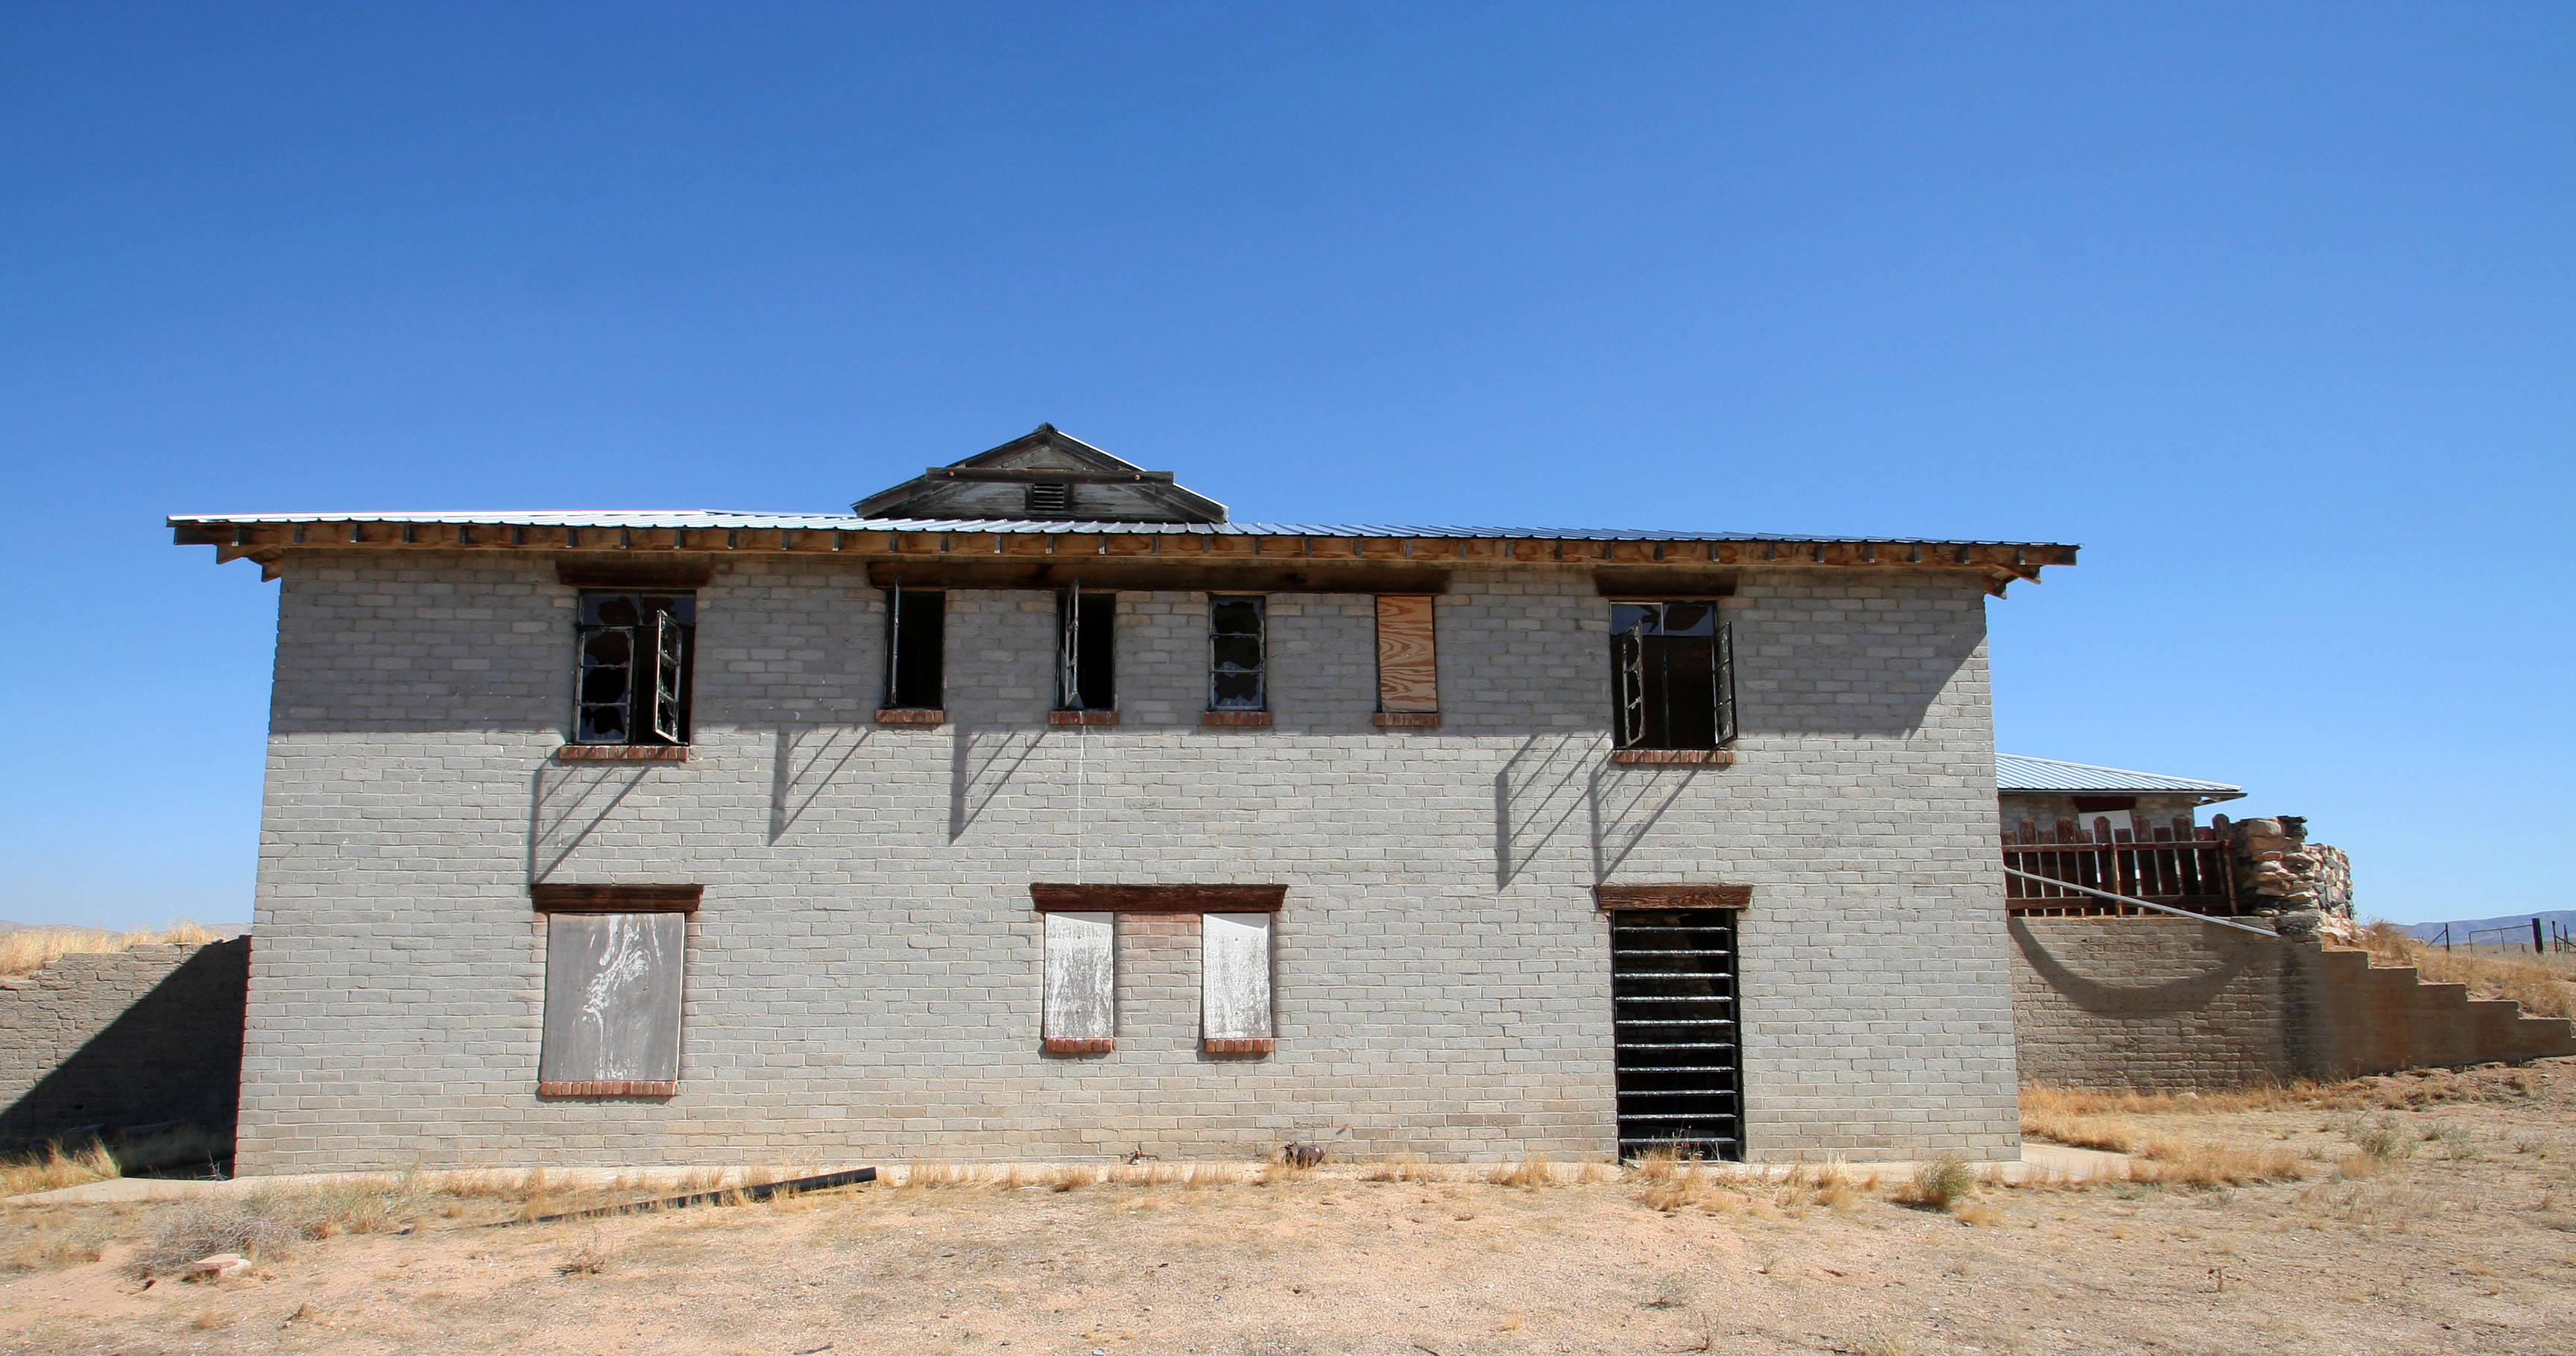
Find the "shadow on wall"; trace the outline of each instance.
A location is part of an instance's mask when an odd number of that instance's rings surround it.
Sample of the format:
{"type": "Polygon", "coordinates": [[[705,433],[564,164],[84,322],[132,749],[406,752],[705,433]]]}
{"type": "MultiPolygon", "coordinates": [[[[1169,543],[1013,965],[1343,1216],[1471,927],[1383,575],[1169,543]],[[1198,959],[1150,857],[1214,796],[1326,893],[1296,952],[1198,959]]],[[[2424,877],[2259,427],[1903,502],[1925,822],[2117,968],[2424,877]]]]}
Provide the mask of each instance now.
{"type": "MultiPolygon", "coordinates": [[[[112,1131],[180,1120],[215,1127],[229,1138],[238,1102],[250,937],[241,937],[202,946],[49,1071],[0,1115],[0,1141],[42,1141],[76,1130],[112,1131]]],[[[77,987],[46,995],[57,1003],[78,1004],[83,996],[77,987]]]]}
{"type": "Polygon", "coordinates": [[[1668,768],[1626,769],[1607,763],[1610,740],[1604,732],[1532,736],[1523,740],[1494,776],[1494,845],[1497,889],[1510,887],[1582,815],[1594,882],[1606,881],[1642,843],[1669,810],[1699,782],[1703,770],[1668,768]]]}
{"type": "Polygon", "coordinates": [[[531,776],[531,810],[527,868],[529,881],[543,881],[581,845],[650,774],[651,764],[558,764],[550,762],[539,767],[531,776]]]}
{"type": "Polygon", "coordinates": [[[2139,984],[2110,984],[2082,975],[2054,955],[2023,918],[2009,918],[2008,930],[2022,958],[2051,990],[2085,1012],[2133,1017],[2164,1016],[2197,1012],[2206,1007],[2277,944],[2256,937],[2253,946],[2236,945],[2218,925],[2201,924],[2202,942],[2212,953],[2193,963],[2200,967],[2191,973],[2139,984]]]}
{"type": "Polygon", "coordinates": [[[1038,751],[1046,735],[1043,731],[1002,729],[974,731],[956,728],[952,732],[949,838],[952,843],[963,837],[1026,761],[1038,751]]]}
{"type": "Polygon", "coordinates": [[[867,742],[871,731],[841,727],[792,728],[783,726],[775,730],[772,800],[768,840],[773,846],[779,843],[826,788],[839,776],[867,742]]]}

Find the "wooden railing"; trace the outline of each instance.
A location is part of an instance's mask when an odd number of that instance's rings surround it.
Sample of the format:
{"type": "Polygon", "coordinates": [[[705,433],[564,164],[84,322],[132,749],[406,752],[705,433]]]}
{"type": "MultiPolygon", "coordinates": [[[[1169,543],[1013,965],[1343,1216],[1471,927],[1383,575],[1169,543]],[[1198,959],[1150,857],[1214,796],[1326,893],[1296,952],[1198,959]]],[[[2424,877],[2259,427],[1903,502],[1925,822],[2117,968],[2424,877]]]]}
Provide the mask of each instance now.
{"type": "Polygon", "coordinates": [[[2064,882],[2208,914],[2232,916],[2239,912],[2227,843],[2216,828],[2179,822],[2169,827],[2088,833],[2063,819],[2055,832],[2026,825],[2002,836],[2004,866],[2047,879],[2039,882],[2011,875],[2006,876],[2007,909],[2014,914],[2100,914],[2137,912],[2049,882],[2064,882]]]}

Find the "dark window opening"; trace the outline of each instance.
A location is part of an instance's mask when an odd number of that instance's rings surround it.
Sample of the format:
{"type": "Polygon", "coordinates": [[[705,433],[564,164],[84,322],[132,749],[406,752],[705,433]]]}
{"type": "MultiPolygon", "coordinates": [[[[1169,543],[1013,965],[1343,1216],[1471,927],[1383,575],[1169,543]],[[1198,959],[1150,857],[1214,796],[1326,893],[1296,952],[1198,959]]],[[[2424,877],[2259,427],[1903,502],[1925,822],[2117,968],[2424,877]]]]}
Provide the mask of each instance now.
{"type": "Polygon", "coordinates": [[[1211,596],[1211,640],[1210,710],[1266,710],[1264,621],[1266,599],[1256,596],[1211,596]]]}
{"type": "Polygon", "coordinates": [[[1706,602],[1614,604],[1612,646],[1617,748],[1714,749],[1737,737],[1730,627],[1718,621],[1716,605],[1706,602]]]}
{"type": "Polygon", "coordinates": [[[909,590],[898,585],[889,591],[887,706],[896,709],[940,709],[943,705],[944,622],[945,593],[937,590],[909,590]]]}
{"type": "Polygon", "coordinates": [[[694,595],[685,593],[660,594],[584,591],[576,624],[578,665],[574,743],[680,745],[688,742],[693,694],[690,672],[694,647],[694,595]]]}
{"type": "Polygon", "coordinates": [[[1082,593],[1076,588],[1059,596],[1057,710],[1111,710],[1115,708],[1115,638],[1116,594],[1104,592],[1082,593]]]}
{"type": "Polygon", "coordinates": [[[1025,512],[1030,518],[1062,518],[1070,516],[1072,505],[1071,487],[1068,483],[1054,482],[1034,482],[1026,487],[1025,512]]]}

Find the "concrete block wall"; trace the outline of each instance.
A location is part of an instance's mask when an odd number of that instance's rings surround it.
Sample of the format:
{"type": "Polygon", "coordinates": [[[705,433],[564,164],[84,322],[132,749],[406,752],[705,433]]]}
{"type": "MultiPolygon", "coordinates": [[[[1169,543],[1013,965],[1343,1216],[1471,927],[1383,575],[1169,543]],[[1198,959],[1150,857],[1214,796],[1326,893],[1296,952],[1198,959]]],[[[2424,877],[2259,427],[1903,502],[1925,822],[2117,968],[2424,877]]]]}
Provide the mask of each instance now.
{"type": "Polygon", "coordinates": [[[2465,985],[2423,983],[2412,968],[2373,967],[2363,951],[2324,949],[2312,942],[2256,936],[2228,928],[2170,917],[2032,918],[2012,919],[2014,1002],[2022,1076],[2029,1081],[2096,1087],[2210,1089],[2576,1054],[2576,1033],[2567,1019],[2528,1017],[2510,1000],[2469,1000],[2465,985]]]}
{"type": "Polygon", "coordinates": [[[40,1142],[78,1130],[110,1131],[180,1120],[223,1130],[232,1124],[241,1056],[248,938],[206,944],[142,946],[122,952],[66,954],[29,975],[0,979],[0,1145],[40,1142]]]}
{"type": "Polygon", "coordinates": [[[1606,921],[1589,896],[1595,882],[1717,881],[1756,887],[1742,926],[1746,1140],[1755,1159],[2010,1155],[2018,1142],[2011,1010],[1997,862],[1981,580],[1971,573],[1747,569],[1734,603],[1743,735],[1733,768],[1610,764],[1607,610],[1584,569],[1461,569],[1437,610],[1442,729],[1375,729],[1373,603],[1363,596],[1273,595],[1270,729],[1205,729],[1205,596],[1130,592],[1119,601],[1120,727],[1050,727],[1053,596],[992,590],[950,593],[945,727],[878,727],[884,604],[854,561],[728,560],[699,595],[695,754],[687,764],[563,763],[574,597],[543,559],[426,552],[323,555],[286,562],[242,1102],[240,1168],[248,1173],[421,1164],[654,1163],[1251,1154],[1291,1138],[1445,1158],[1608,1155],[1615,1137],[1606,921]],[[1138,950],[1114,1054],[1072,1061],[1039,1054],[1040,932],[1029,883],[1287,883],[1275,944],[1278,1051],[1262,1060],[1209,1060],[1196,1049],[1195,943],[1138,950]],[[544,955],[529,882],[704,884],[690,933],[680,1093],[664,1101],[556,1100],[534,1095],[544,955]]]}

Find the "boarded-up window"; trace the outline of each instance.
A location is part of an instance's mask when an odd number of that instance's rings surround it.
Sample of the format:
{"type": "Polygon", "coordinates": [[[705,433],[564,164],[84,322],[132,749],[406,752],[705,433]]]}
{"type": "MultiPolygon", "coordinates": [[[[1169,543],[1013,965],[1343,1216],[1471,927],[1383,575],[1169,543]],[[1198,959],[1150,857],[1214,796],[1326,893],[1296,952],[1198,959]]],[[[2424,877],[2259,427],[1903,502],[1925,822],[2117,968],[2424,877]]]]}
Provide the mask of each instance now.
{"type": "Polygon", "coordinates": [[[669,1096],[677,1093],[686,915],[679,912],[548,913],[544,1017],[538,1092],[552,1096],[669,1096]]]}
{"type": "Polygon", "coordinates": [[[1434,598],[1430,595],[1377,595],[1377,621],[1379,702],[1381,712],[1435,712],[1439,710],[1434,625],[1434,598]]]}
{"type": "Polygon", "coordinates": [[[1272,913],[1207,913],[1202,919],[1202,1037],[1210,1054],[1267,1054],[1273,1047],[1271,956],[1272,913]]]}
{"type": "Polygon", "coordinates": [[[1113,1048],[1115,1032],[1114,979],[1114,914],[1107,912],[1051,912],[1044,914],[1044,1048],[1048,1053],[1069,1054],[1105,1053],[1113,1048]]]}

